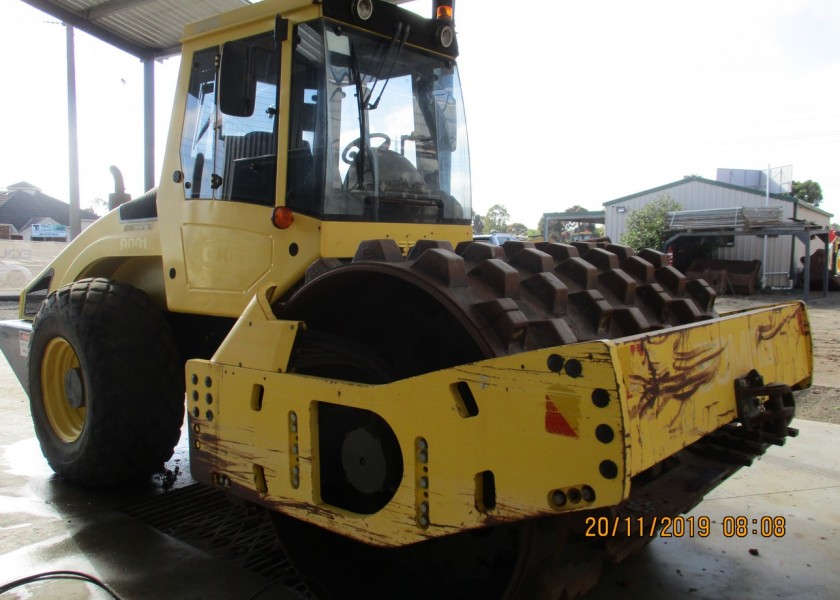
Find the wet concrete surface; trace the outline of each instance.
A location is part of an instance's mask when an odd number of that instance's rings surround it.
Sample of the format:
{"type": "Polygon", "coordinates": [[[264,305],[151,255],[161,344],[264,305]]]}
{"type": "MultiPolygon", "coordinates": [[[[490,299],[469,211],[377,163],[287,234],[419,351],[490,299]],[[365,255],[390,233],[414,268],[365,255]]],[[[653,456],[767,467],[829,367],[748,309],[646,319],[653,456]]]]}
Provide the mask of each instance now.
{"type": "MultiPolygon", "coordinates": [[[[709,537],[682,535],[656,540],[641,553],[616,566],[608,566],[598,587],[585,596],[590,600],[639,599],[742,599],[775,598],[820,599],[840,597],[840,457],[836,447],[840,426],[799,420],[801,435],[781,448],[773,448],[751,468],[744,469],[708,496],[689,516],[709,518],[709,537]],[[763,516],[784,519],[784,535],[763,536],[759,533],[763,516]],[[729,517],[746,517],[748,523],[742,537],[724,535],[725,524],[735,524],[729,517]]],[[[99,577],[125,598],[248,599],[270,580],[230,561],[218,559],[194,546],[163,533],[130,516],[124,509],[163,494],[172,494],[191,484],[183,443],[167,466],[174,476],[160,478],[146,486],[120,492],[90,492],[67,485],[55,479],[40,452],[30,421],[28,400],[5,361],[0,361],[0,584],[47,570],[79,570],[99,577]]],[[[109,597],[104,592],[76,580],[37,583],[3,594],[0,598],[59,598],[66,600],[109,597]]],[[[297,595],[276,584],[256,598],[293,598],[297,595]]]]}
{"type": "MultiPolygon", "coordinates": [[[[41,453],[31,424],[27,399],[6,363],[0,363],[0,585],[30,575],[53,570],[76,570],[98,577],[124,598],[246,599],[270,583],[269,579],[226,560],[221,560],[126,515],[124,509],[193,483],[188,473],[185,443],[181,444],[167,467],[171,475],[158,478],[144,486],[116,492],[84,490],[61,482],[52,473],[41,453]]],[[[76,581],[51,581],[32,584],[1,594],[0,598],[73,599],[110,597],[107,593],[89,584],[76,581]]],[[[297,594],[274,585],[254,598],[299,598],[297,594]]]]}

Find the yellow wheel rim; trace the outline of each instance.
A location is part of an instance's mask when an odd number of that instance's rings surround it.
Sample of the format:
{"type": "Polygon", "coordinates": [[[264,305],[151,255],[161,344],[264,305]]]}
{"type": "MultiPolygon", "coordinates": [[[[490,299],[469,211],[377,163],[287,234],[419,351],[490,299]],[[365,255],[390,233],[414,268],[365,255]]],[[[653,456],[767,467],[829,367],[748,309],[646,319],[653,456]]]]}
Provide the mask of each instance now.
{"type": "Polygon", "coordinates": [[[55,338],[48,343],[45,349],[41,370],[41,382],[43,402],[47,418],[56,436],[64,442],[71,443],[77,440],[81,434],[86,418],[86,409],[83,390],[74,398],[69,394],[66,379],[74,370],[77,377],[80,364],[77,356],[72,346],[64,338],[55,338]]]}

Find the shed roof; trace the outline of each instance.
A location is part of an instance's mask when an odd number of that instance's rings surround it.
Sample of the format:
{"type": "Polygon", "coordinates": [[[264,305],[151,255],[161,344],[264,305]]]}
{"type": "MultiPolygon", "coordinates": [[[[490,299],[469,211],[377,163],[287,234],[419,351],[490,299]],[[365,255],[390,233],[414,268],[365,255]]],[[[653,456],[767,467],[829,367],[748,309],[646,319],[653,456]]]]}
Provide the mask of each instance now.
{"type": "MultiPolygon", "coordinates": [[[[720,187],[746,193],[754,194],[758,196],[765,197],[765,192],[754,188],[746,187],[708,179],[698,176],[690,176],[676,181],[609,201],[603,203],[603,206],[609,206],[621,203],[636,198],[660,192],[689,183],[694,182],[720,187]]],[[[787,194],[771,193],[769,197],[782,201],[801,205],[820,214],[827,216],[833,216],[832,214],[818,207],[787,194]]]]}
{"type": "MultiPolygon", "coordinates": [[[[40,219],[48,218],[63,225],[69,225],[69,204],[45,194],[38,188],[29,184],[24,188],[19,187],[26,182],[10,186],[6,192],[0,192],[0,223],[11,224],[19,232],[40,219]]],[[[82,219],[97,219],[96,215],[88,209],[82,209],[80,215],[82,219]]]]}
{"type": "Polygon", "coordinates": [[[588,211],[584,212],[566,211],[567,212],[544,213],[544,217],[546,221],[551,220],[557,220],[564,221],[593,223],[604,224],[605,220],[605,211],[588,211]]]}

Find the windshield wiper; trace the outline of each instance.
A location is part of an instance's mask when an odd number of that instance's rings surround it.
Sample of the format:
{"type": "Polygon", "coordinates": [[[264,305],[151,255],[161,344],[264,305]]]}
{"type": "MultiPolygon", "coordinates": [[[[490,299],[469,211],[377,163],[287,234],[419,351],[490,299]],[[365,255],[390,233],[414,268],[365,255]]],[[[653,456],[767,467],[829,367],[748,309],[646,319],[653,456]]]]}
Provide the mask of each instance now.
{"type": "Polygon", "coordinates": [[[360,189],[364,189],[364,185],[365,157],[368,140],[366,134],[367,129],[366,122],[366,115],[364,93],[361,75],[354,44],[352,39],[350,39],[350,64],[355,84],[356,91],[357,107],[360,131],[359,140],[359,150],[355,160],[357,173],[357,185],[360,189]]]}
{"type": "Polygon", "coordinates": [[[367,111],[376,109],[383,95],[394,68],[408,38],[410,31],[410,26],[399,22],[388,48],[381,59],[373,82],[366,95],[353,39],[349,39],[350,51],[350,67],[355,83],[360,135],[359,151],[355,160],[357,173],[357,185],[360,189],[364,189],[364,178],[366,158],[369,141],[367,134],[367,111]],[[397,48],[376,99],[372,104],[369,102],[373,95],[377,85],[382,81],[382,70],[395,44],[397,48]]]}
{"type": "Polygon", "coordinates": [[[364,103],[366,108],[370,110],[375,110],[378,106],[393,72],[396,62],[400,55],[408,38],[410,31],[410,25],[405,26],[404,33],[400,39],[400,34],[403,33],[403,22],[398,22],[394,35],[390,43],[387,51],[380,62],[374,82],[370,89],[364,103]],[[382,69],[386,60],[390,54],[393,47],[398,44],[398,46],[388,70],[376,101],[371,104],[370,99],[373,95],[376,86],[381,80],[382,69]]]}

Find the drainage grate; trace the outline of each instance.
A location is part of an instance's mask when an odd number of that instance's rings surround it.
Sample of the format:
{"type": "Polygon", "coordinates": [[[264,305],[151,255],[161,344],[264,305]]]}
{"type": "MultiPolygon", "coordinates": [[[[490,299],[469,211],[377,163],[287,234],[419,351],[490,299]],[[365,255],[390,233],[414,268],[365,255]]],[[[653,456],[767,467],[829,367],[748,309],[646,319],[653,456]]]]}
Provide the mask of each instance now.
{"type": "Polygon", "coordinates": [[[163,494],[146,502],[123,509],[124,513],[168,535],[219,559],[226,560],[262,576],[271,581],[282,581],[284,585],[304,598],[315,598],[298,576],[283,552],[272,525],[267,511],[252,505],[234,504],[227,499],[224,492],[199,484],[195,484],[163,494]]]}

